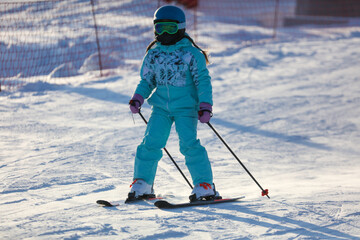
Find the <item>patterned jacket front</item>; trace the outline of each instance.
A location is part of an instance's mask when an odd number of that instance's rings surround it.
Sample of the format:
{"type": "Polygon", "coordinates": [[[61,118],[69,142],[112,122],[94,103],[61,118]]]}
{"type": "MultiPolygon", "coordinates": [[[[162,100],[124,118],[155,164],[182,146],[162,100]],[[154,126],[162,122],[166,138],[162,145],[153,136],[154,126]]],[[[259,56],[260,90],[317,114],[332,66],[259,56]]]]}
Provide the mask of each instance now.
{"type": "Polygon", "coordinates": [[[204,56],[199,49],[193,46],[189,39],[184,38],[174,45],[167,46],[156,43],[147,53],[144,57],[140,73],[141,80],[136,89],[135,93],[140,94],[145,99],[149,98],[148,103],[153,106],[154,110],[159,109],[171,115],[178,115],[176,114],[196,116],[198,109],[199,102],[205,102],[212,105],[212,92],[211,79],[206,65],[206,61],[204,56]]]}

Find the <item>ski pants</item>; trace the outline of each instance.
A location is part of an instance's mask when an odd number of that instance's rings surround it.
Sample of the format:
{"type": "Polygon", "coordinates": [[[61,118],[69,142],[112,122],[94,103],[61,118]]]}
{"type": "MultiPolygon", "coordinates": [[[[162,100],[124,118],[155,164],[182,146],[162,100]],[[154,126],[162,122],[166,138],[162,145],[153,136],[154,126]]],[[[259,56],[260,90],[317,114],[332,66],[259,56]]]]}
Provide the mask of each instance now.
{"type": "Polygon", "coordinates": [[[172,124],[175,123],[175,128],[179,138],[180,151],[185,157],[185,162],[191,176],[194,185],[204,182],[212,184],[213,180],[212,170],[206,149],[200,144],[200,140],[197,139],[197,126],[198,120],[196,117],[176,116],[168,116],[167,114],[155,113],[153,112],[148,122],[147,128],[142,143],[137,148],[134,167],[134,179],[142,179],[151,185],[155,182],[154,181],[159,160],[162,158],[163,154],[162,150],[166,145],[170,132],[172,124]]]}

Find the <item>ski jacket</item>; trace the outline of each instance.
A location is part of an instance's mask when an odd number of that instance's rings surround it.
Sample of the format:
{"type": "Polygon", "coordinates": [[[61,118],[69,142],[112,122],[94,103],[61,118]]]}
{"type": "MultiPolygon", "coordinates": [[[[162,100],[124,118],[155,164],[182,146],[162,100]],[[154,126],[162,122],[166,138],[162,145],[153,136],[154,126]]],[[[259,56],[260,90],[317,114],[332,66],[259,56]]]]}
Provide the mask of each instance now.
{"type": "Polygon", "coordinates": [[[184,115],[187,111],[187,115],[196,116],[197,114],[199,103],[204,102],[213,105],[211,79],[206,65],[206,61],[204,56],[198,48],[194,47],[189,39],[185,38],[173,45],[168,46],[157,43],[148,51],[143,60],[140,72],[141,80],[134,93],[140,94],[145,99],[149,98],[148,103],[153,106],[153,109],[160,109],[171,115],[184,115]]]}

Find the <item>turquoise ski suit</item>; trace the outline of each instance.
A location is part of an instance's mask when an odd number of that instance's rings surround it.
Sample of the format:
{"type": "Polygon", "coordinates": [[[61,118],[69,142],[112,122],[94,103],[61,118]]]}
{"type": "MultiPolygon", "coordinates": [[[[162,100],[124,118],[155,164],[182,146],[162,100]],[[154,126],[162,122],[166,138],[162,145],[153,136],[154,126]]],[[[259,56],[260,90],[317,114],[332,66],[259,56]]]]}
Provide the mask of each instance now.
{"type": "Polygon", "coordinates": [[[142,143],[138,146],[135,159],[134,172],[134,179],[142,179],[149,184],[153,184],[155,178],[158,162],[162,157],[162,150],[165,146],[169,136],[172,124],[175,122],[175,127],[179,137],[180,152],[185,156],[185,162],[191,175],[194,185],[204,182],[212,184],[213,180],[212,171],[206,150],[197,138],[198,109],[201,102],[205,102],[213,105],[211,79],[206,65],[206,61],[204,56],[186,37],[173,45],[168,46],[157,43],[150,49],[144,57],[140,73],[141,80],[136,89],[134,94],[139,94],[145,99],[149,98],[148,102],[152,107],[152,111],[142,143]]]}

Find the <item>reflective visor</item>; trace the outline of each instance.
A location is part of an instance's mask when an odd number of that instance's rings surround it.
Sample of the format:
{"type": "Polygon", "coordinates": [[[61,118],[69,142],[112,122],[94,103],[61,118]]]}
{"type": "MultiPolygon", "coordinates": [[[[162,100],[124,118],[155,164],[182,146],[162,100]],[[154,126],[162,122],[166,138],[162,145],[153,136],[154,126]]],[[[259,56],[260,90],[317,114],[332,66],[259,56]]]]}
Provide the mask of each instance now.
{"type": "Polygon", "coordinates": [[[178,23],[180,24],[173,22],[159,22],[154,25],[156,33],[160,35],[164,33],[165,32],[170,33],[168,34],[173,34],[177,33],[178,29],[186,28],[184,27],[185,23],[178,23]]]}

